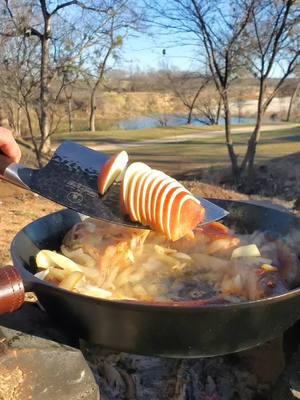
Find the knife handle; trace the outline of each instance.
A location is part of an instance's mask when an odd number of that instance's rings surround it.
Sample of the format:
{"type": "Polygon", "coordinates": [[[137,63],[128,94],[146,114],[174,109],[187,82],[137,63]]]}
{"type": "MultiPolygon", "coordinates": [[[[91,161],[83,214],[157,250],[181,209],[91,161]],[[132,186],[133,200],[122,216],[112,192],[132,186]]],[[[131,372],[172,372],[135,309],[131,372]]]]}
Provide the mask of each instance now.
{"type": "Polygon", "coordinates": [[[19,169],[24,167],[23,165],[13,162],[11,159],[4,155],[3,155],[0,150],[0,178],[2,178],[20,187],[28,190],[29,189],[26,184],[22,181],[19,175],[19,169]]]}
{"type": "Polygon", "coordinates": [[[0,267],[0,315],[7,313],[10,313],[18,309],[23,305],[25,298],[25,291],[23,281],[21,276],[15,267],[7,266],[4,267],[0,267]]]}

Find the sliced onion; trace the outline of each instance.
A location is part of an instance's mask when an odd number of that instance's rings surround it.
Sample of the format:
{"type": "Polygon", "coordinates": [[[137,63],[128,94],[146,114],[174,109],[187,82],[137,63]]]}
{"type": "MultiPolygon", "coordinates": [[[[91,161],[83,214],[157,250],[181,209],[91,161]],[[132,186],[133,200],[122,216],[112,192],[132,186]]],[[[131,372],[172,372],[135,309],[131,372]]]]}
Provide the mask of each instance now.
{"type": "Polygon", "coordinates": [[[49,269],[44,269],[46,270],[43,270],[39,272],[38,272],[35,274],[33,275],[39,279],[44,280],[47,276],[49,273],[49,269]]]}
{"type": "Polygon", "coordinates": [[[254,244],[249,244],[251,245],[241,246],[233,250],[231,257],[231,258],[250,257],[261,257],[260,251],[259,251],[258,247],[254,244]]]}

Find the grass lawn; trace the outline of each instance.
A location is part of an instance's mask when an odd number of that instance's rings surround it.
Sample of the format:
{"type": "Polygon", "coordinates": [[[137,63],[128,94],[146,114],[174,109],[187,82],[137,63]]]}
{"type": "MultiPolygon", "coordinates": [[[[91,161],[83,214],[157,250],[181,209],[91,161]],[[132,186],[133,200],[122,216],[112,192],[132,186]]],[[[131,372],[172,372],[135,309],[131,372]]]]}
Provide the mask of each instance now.
{"type": "Polygon", "coordinates": [[[117,130],[97,131],[93,133],[88,131],[79,131],[71,134],[65,133],[59,133],[54,135],[54,139],[58,141],[68,139],[68,140],[91,141],[112,141],[116,140],[118,141],[135,142],[143,140],[159,139],[172,136],[175,138],[179,135],[190,134],[201,132],[220,130],[220,126],[194,126],[189,126],[168,127],[156,128],[151,128],[136,130],[117,130]]]}
{"type": "MultiPolygon", "coordinates": [[[[92,134],[89,132],[79,132],[71,135],[63,134],[56,135],[54,139],[59,142],[62,140],[67,139],[78,141],[89,146],[100,144],[104,142],[115,143],[121,149],[127,150],[132,161],[137,160],[147,162],[153,167],[159,168],[171,174],[195,170],[201,168],[229,165],[227,149],[224,143],[224,136],[199,138],[195,137],[189,140],[183,142],[159,143],[159,139],[170,137],[175,139],[179,136],[199,133],[200,135],[206,132],[219,131],[223,128],[219,126],[209,127],[187,126],[182,127],[160,128],[129,131],[119,131],[96,132],[92,134]],[[157,143],[142,143],[138,145],[139,141],[151,139],[157,140],[157,143]]],[[[300,152],[300,127],[293,127],[282,125],[282,129],[271,130],[262,132],[260,144],[257,149],[257,162],[263,162],[275,158],[284,156],[296,152],[300,152]]],[[[240,158],[245,154],[246,146],[249,137],[249,133],[235,133],[233,137],[236,144],[236,151],[240,158]]],[[[116,150],[106,151],[113,154],[116,150]]]]}

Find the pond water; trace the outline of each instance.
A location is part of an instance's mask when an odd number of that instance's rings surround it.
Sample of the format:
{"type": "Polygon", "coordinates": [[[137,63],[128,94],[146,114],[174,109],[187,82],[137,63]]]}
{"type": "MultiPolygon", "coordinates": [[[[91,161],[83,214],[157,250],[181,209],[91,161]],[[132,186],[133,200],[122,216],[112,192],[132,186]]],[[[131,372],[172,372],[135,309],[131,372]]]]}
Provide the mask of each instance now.
{"type": "MultiPolygon", "coordinates": [[[[117,128],[125,130],[132,130],[150,128],[155,128],[165,126],[172,127],[176,126],[185,125],[187,121],[186,117],[182,115],[163,115],[155,114],[157,115],[146,116],[142,116],[130,119],[116,121],[117,128]]],[[[239,118],[234,116],[232,119],[232,124],[239,125],[246,125],[256,123],[255,118],[249,118],[243,117],[239,118]]],[[[198,125],[205,126],[206,124],[199,120],[200,119],[192,118],[192,125],[198,125]]],[[[224,125],[224,119],[220,119],[220,125],[224,125]]]]}

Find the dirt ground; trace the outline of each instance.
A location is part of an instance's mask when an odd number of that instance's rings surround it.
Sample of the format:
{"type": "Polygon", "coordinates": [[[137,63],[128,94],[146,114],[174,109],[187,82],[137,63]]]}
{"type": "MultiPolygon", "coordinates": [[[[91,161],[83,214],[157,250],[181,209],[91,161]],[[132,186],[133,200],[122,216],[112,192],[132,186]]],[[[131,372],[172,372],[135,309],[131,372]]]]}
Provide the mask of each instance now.
{"type": "Polygon", "coordinates": [[[40,217],[60,209],[61,207],[39,196],[18,188],[6,182],[0,181],[0,266],[4,265],[10,262],[10,244],[14,236],[21,228],[40,217]]]}

